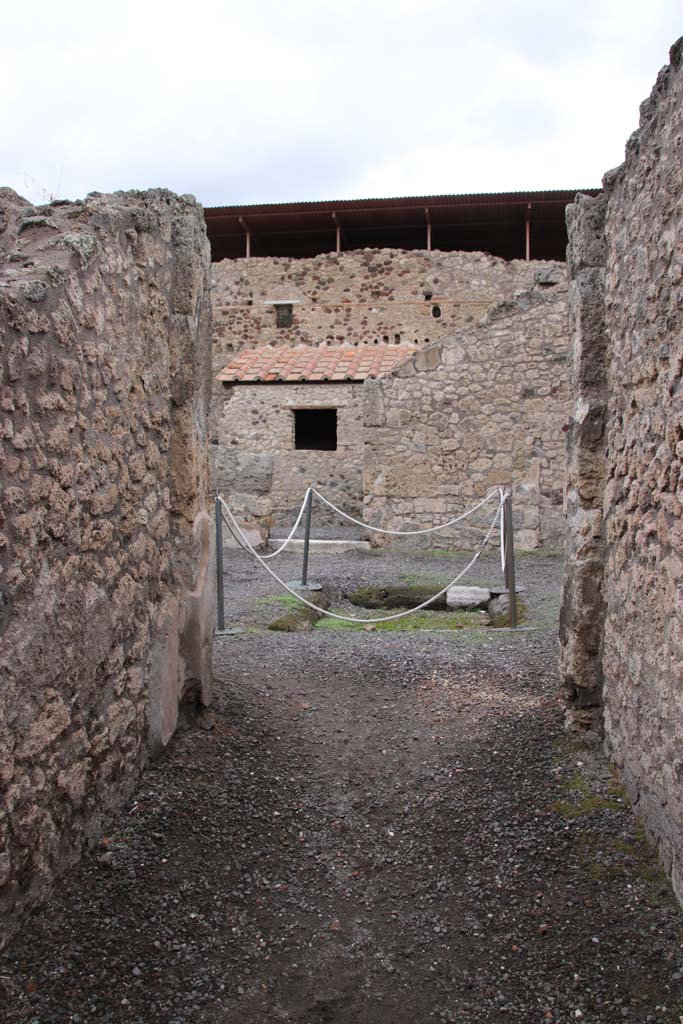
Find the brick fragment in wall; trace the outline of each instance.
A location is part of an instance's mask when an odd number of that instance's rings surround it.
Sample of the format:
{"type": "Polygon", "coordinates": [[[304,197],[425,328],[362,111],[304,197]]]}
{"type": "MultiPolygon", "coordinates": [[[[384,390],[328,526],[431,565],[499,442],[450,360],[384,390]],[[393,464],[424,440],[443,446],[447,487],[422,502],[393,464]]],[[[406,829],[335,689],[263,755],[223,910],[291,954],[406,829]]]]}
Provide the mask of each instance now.
{"type": "Polygon", "coordinates": [[[570,695],[569,718],[579,726],[603,726],[606,746],[621,773],[642,822],[656,842],[679,899],[683,901],[683,700],[683,492],[679,473],[683,448],[683,395],[680,384],[683,361],[683,160],[680,153],[683,134],[683,40],[678,41],[641,112],[640,128],[627,143],[625,163],[604,177],[604,194],[594,200],[580,199],[569,214],[570,305],[575,354],[573,376],[575,411],[568,452],[567,517],[567,565],[563,595],[561,669],[570,695]]]}
{"type": "Polygon", "coordinates": [[[54,878],[70,868],[116,807],[131,793],[149,756],[167,744],[177,721],[179,704],[189,698],[210,701],[213,608],[207,429],[211,375],[210,261],[201,208],[193,201],[161,190],[92,197],[35,210],[10,190],[0,189],[0,377],[3,417],[0,423],[0,653],[0,778],[6,798],[0,834],[0,948],[7,942],[24,913],[47,896],[54,878]]]}

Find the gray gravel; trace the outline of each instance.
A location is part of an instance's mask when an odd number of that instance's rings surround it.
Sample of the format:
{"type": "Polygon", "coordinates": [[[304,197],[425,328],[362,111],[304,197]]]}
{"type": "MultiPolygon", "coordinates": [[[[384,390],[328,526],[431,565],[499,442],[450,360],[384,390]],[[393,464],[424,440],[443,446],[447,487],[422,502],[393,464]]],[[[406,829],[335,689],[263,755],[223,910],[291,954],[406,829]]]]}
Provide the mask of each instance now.
{"type": "MultiPolygon", "coordinates": [[[[0,1020],[10,1022],[106,1021],[249,1024],[274,1022],[362,1024],[608,1022],[680,1024],[683,1013],[683,918],[600,752],[564,738],[556,666],[556,632],[561,566],[557,556],[522,557],[518,575],[527,588],[532,630],[519,631],[463,630],[448,632],[320,630],[297,634],[270,633],[262,627],[282,610],[274,585],[241,554],[231,554],[226,570],[230,634],[216,639],[216,706],[175,740],[165,760],[150,767],[134,800],[0,961],[0,1020]]],[[[314,556],[312,573],[340,592],[365,583],[408,580],[446,582],[464,556],[416,554],[314,556]]],[[[492,555],[477,570],[472,581],[499,583],[499,566],[492,555]]],[[[297,576],[298,559],[287,555],[277,560],[287,579],[297,576]]]]}

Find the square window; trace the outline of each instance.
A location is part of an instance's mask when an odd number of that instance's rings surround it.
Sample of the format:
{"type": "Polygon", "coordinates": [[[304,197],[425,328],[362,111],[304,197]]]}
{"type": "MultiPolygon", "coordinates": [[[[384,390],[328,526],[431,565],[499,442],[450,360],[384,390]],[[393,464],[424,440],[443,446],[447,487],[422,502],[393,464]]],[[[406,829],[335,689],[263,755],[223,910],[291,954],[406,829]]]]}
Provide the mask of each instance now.
{"type": "Polygon", "coordinates": [[[293,306],[290,304],[279,303],[275,305],[276,317],[276,327],[280,328],[284,328],[292,326],[293,318],[293,306]]]}
{"type": "Polygon", "coordinates": [[[295,450],[337,451],[337,409],[300,409],[293,410],[295,423],[295,450]]]}

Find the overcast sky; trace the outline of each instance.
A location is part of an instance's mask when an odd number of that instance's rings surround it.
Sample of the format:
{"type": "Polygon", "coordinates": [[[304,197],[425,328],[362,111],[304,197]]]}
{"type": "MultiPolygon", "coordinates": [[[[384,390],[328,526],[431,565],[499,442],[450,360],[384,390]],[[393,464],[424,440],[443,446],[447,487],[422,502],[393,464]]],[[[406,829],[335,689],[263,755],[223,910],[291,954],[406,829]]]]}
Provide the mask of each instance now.
{"type": "Polygon", "coordinates": [[[3,5],[0,34],[0,180],[38,203],[50,196],[76,198],[93,191],[160,186],[195,194],[205,205],[596,186],[606,170],[621,162],[626,138],[637,126],[639,110],[683,25],[682,0],[246,0],[104,0],[34,0],[3,5]]]}

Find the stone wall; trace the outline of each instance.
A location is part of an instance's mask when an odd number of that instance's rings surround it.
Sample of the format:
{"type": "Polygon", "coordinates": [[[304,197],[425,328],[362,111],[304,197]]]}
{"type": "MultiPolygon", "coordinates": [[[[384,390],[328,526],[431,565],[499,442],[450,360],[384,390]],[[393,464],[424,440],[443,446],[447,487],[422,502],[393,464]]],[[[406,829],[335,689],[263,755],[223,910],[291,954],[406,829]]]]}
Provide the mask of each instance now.
{"type": "MultiPolygon", "coordinates": [[[[389,377],[366,383],[364,393],[365,452],[364,479],[366,522],[394,530],[434,525],[464,510],[498,485],[513,486],[517,546],[524,548],[558,545],[563,534],[562,505],[564,434],[568,413],[566,385],[566,286],[560,270],[542,286],[522,293],[493,309],[482,321],[420,351],[389,377]]],[[[460,525],[447,532],[428,535],[430,546],[472,545],[480,535],[460,525]]]]}
{"type": "Polygon", "coordinates": [[[567,475],[565,485],[565,513],[568,526],[565,547],[565,570],[560,625],[560,670],[563,678],[569,712],[567,726],[601,732],[602,672],[601,647],[604,618],[603,581],[604,544],[603,503],[606,473],[604,439],[608,400],[608,386],[606,368],[605,277],[606,258],[605,219],[607,200],[604,194],[596,197],[578,196],[575,204],[567,210],[570,241],[568,248],[570,356],[569,388],[573,403],[567,438],[567,475]]]}
{"type": "Polygon", "coordinates": [[[507,261],[481,253],[366,249],[339,254],[324,254],[311,259],[277,258],[255,258],[223,261],[212,264],[215,372],[219,371],[236,349],[261,345],[327,344],[370,344],[383,341],[423,345],[448,335],[461,326],[478,319],[494,305],[533,285],[535,280],[557,265],[543,262],[507,261]],[[294,301],[292,327],[277,328],[273,301],[294,301]]]}
{"type": "MultiPolygon", "coordinates": [[[[387,421],[375,422],[371,413],[363,430],[363,392],[355,386],[341,386],[334,394],[345,395],[339,414],[344,446],[338,453],[293,453],[291,404],[330,402],[332,389],[253,386],[214,391],[213,432],[217,487],[230,495],[238,511],[265,524],[285,524],[299,505],[306,483],[314,478],[345,510],[358,512],[364,498],[377,526],[438,520],[489,483],[515,476],[521,501],[523,543],[557,542],[563,448],[561,418],[566,352],[564,265],[544,262],[506,261],[482,253],[369,250],[306,259],[262,258],[213,263],[214,373],[218,373],[237,349],[259,345],[369,345],[384,341],[429,351],[426,367],[411,383],[401,376],[385,400],[406,404],[389,412],[387,421]],[[292,301],[292,326],[277,328],[275,308],[267,302],[292,301]],[[444,362],[436,369],[434,342],[446,339],[444,362]],[[494,309],[493,319],[480,335],[479,322],[494,309]]],[[[373,395],[380,386],[368,381],[366,389],[373,395]]]]}
{"type": "MultiPolygon", "coordinates": [[[[361,395],[363,384],[259,385],[216,385],[217,433],[222,443],[215,447],[215,479],[218,492],[229,495],[231,507],[240,515],[256,521],[266,527],[291,525],[299,509],[307,486],[315,482],[329,499],[351,514],[363,514],[363,439],[361,395]],[[295,450],[293,410],[302,408],[337,408],[337,451],[295,450]]],[[[315,523],[319,525],[333,521],[323,507],[316,504],[315,523]]]]}
{"type": "Polygon", "coordinates": [[[679,40],[641,112],[640,128],[629,141],[623,166],[606,176],[604,200],[580,200],[570,219],[574,305],[574,374],[577,396],[570,451],[568,560],[563,603],[563,672],[570,697],[570,722],[581,725],[598,725],[600,698],[606,745],[622,774],[639,818],[656,838],[679,899],[683,899],[683,451],[683,42],[679,40]]]}
{"type": "Polygon", "coordinates": [[[53,879],[75,862],[85,844],[97,838],[109,813],[132,792],[146,759],[168,743],[182,704],[210,700],[212,631],[211,522],[206,430],[210,388],[210,262],[201,208],[192,200],[161,191],[100,196],[34,209],[9,190],[0,190],[0,792],[0,946],[6,942],[22,912],[46,897],[53,879]]]}

